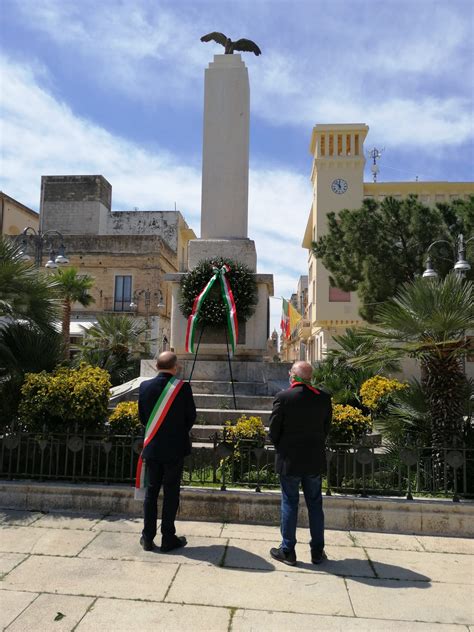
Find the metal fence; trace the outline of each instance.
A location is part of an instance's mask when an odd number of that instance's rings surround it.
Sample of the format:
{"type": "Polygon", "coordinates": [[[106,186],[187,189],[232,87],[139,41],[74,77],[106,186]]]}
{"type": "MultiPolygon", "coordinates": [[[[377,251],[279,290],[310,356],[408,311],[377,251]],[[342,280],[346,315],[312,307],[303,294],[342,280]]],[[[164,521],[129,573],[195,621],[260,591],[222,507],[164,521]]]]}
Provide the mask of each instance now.
{"type": "MultiPolygon", "coordinates": [[[[404,496],[410,500],[414,494],[439,495],[457,500],[461,497],[474,498],[474,450],[461,446],[441,448],[429,447],[411,447],[389,448],[360,445],[338,444],[327,447],[327,472],[324,483],[326,494],[339,493],[351,493],[363,496],[376,495],[389,495],[404,496]]],[[[0,436],[0,478],[103,483],[133,484],[137,462],[143,443],[142,436],[116,436],[82,433],[73,430],[63,433],[37,433],[19,432],[0,436]]],[[[223,440],[221,435],[216,434],[193,443],[192,453],[186,460],[183,475],[183,484],[215,487],[221,489],[234,486],[257,490],[278,487],[279,483],[274,465],[275,455],[273,447],[243,440],[235,444],[223,440]]]]}

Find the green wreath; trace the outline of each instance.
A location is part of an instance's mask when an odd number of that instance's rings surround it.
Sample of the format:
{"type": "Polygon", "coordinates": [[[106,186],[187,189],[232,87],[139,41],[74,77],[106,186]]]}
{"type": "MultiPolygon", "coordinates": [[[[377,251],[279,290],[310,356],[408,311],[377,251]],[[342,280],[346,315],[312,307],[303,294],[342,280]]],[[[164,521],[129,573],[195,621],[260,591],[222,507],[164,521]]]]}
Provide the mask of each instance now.
{"type": "MultiPolygon", "coordinates": [[[[200,261],[196,267],[184,275],[181,281],[181,287],[180,308],[183,315],[188,318],[192,311],[195,299],[203,289],[214,274],[213,267],[221,268],[225,263],[231,268],[227,275],[233,294],[239,323],[246,322],[253,314],[258,301],[257,294],[257,287],[255,276],[246,265],[225,258],[217,257],[200,261]]],[[[202,306],[198,321],[200,325],[212,328],[219,328],[225,325],[227,321],[226,308],[221,295],[220,284],[216,282],[202,306]]]]}

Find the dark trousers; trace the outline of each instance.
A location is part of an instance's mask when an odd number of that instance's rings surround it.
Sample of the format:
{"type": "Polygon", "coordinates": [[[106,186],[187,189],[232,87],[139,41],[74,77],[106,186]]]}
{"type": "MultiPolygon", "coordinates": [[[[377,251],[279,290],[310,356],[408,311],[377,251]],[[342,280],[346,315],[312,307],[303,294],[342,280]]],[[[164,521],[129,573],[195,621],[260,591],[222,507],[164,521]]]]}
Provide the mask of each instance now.
{"type": "Polygon", "coordinates": [[[147,473],[147,484],[144,503],[144,528],[142,533],[145,540],[152,541],[156,535],[157,529],[157,503],[160,490],[163,485],[163,496],[161,529],[162,539],[166,541],[174,536],[176,531],[174,524],[179,505],[180,485],[184,462],[183,458],[171,463],[163,463],[149,459],[146,461],[147,473]]]}
{"type": "Polygon", "coordinates": [[[296,532],[298,512],[300,483],[302,485],[308,513],[311,537],[310,545],[312,550],[321,552],[324,548],[324,515],[322,505],[321,476],[310,475],[298,476],[280,475],[281,491],[281,520],[282,548],[289,551],[294,550],[296,543],[296,532]]]}

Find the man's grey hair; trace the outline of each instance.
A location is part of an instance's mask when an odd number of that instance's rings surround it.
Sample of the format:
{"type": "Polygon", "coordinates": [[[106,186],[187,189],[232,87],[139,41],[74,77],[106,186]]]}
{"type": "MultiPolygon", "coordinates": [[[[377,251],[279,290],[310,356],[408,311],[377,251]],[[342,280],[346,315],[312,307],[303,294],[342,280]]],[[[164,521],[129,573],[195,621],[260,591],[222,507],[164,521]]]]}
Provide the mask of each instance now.
{"type": "Polygon", "coordinates": [[[305,361],[296,361],[292,366],[290,370],[290,374],[294,375],[302,379],[306,380],[311,381],[313,370],[311,364],[305,361]]]}

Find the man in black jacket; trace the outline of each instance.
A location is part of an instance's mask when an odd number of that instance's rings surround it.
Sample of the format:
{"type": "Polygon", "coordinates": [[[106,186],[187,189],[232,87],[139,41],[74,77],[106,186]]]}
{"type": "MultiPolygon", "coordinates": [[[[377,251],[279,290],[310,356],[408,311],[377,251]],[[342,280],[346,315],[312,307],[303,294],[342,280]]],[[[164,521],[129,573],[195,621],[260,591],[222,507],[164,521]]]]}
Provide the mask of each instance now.
{"type": "Polygon", "coordinates": [[[321,474],[325,472],[326,461],[325,444],[332,418],[332,408],[330,395],[311,387],[312,367],[308,362],[298,361],[290,369],[290,388],[280,392],[276,395],[270,419],[270,437],[276,448],[276,469],[280,476],[281,490],[281,526],[282,542],[279,548],[272,548],[270,553],[273,558],[292,566],[296,565],[295,547],[300,485],[302,485],[308,512],[311,537],[311,558],[313,563],[318,564],[327,559],[324,550],[324,517],[322,505],[321,482],[321,474]]]}
{"type": "MultiPolygon", "coordinates": [[[[153,542],[157,529],[157,499],[162,485],[164,494],[162,512],[161,532],[162,536],[161,551],[166,552],[183,546],[187,543],[185,537],[177,537],[174,523],[179,505],[180,484],[185,457],[191,453],[191,443],[189,433],[196,419],[196,410],[190,385],[184,382],[152,440],[143,449],[142,456],[146,465],[147,484],[144,503],[144,527],[140,541],[144,550],[151,551],[156,547],[153,542]]],[[[158,375],[154,378],[141,383],[139,391],[139,415],[141,423],[146,426],[157,401],[170,379],[178,373],[179,367],[176,355],[168,350],[159,355],[157,363],[158,375]]]]}

